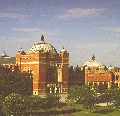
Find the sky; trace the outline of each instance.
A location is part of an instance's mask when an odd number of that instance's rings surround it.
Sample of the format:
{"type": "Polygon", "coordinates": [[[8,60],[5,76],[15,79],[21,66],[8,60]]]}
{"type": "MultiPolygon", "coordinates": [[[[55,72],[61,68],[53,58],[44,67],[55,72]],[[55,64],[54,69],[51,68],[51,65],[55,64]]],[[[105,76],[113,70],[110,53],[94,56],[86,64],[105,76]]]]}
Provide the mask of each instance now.
{"type": "Polygon", "coordinates": [[[58,53],[64,47],[69,54],[69,66],[82,66],[86,61],[90,61],[94,53],[95,59],[101,62],[108,67],[111,65],[114,67],[120,67],[120,0],[0,0],[0,56],[5,52],[9,57],[15,57],[18,50],[22,47],[26,53],[29,49],[34,43],[40,42],[42,34],[43,34],[45,38],[45,42],[49,43],[55,47],[58,53]]]}

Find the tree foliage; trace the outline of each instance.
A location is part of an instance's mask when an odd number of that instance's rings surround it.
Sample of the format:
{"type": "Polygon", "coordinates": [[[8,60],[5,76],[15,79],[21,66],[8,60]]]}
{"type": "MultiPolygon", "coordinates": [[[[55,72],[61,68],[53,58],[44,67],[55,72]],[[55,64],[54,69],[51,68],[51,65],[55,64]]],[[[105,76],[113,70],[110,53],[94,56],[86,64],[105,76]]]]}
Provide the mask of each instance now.
{"type": "Polygon", "coordinates": [[[47,94],[45,99],[43,99],[43,101],[41,105],[41,108],[44,109],[50,109],[54,107],[58,106],[60,97],[55,95],[56,94],[47,94]]]}
{"type": "MultiPolygon", "coordinates": [[[[95,104],[99,102],[99,98],[96,96],[96,92],[94,91],[95,89],[96,88],[92,86],[92,83],[91,85],[77,86],[74,85],[70,87],[70,91],[68,93],[68,98],[72,100],[70,101],[74,101],[72,102],[76,101],[81,101],[81,99],[84,107],[84,108],[89,109],[90,109],[91,112],[91,110],[95,105],[95,104]]],[[[82,102],[78,102],[80,103],[82,102]]]]}
{"type": "Polygon", "coordinates": [[[41,97],[35,96],[25,96],[24,98],[25,108],[26,106],[26,111],[31,112],[34,110],[38,110],[41,109],[41,105],[43,101],[41,97]]]}
{"type": "Polygon", "coordinates": [[[60,97],[59,99],[59,97],[54,95],[55,94],[47,94],[45,98],[43,98],[36,96],[28,96],[24,97],[24,101],[26,109],[26,111],[31,112],[37,110],[43,109],[44,110],[50,109],[54,107],[58,106],[59,102],[60,97]]]}
{"type": "Polygon", "coordinates": [[[120,106],[120,89],[116,88],[114,94],[114,104],[113,105],[117,108],[119,108],[120,106]]]}
{"type": "Polygon", "coordinates": [[[91,111],[91,109],[95,107],[95,104],[99,103],[99,99],[92,90],[88,89],[85,91],[86,93],[84,96],[85,101],[83,107],[86,109],[90,109],[90,113],[91,111]]]}
{"type": "Polygon", "coordinates": [[[20,95],[13,93],[9,95],[8,95],[5,99],[3,103],[3,111],[2,109],[3,113],[4,114],[24,114],[25,112],[25,107],[22,97],[20,95]]]}
{"type": "Polygon", "coordinates": [[[82,99],[85,93],[84,88],[85,90],[85,86],[81,86],[73,85],[72,87],[71,85],[68,93],[68,99],[71,99],[72,102],[76,101],[77,102],[82,102],[82,99]]]}
{"type": "Polygon", "coordinates": [[[0,92],[0,94],[4,96],[5,97],[9,95],[11,93],[16,93],[22,95],[28,95],[32,94],[32,80],[29,79],[29,77],[33,75],[26,73],[11,72],[9,73],[2,73],[1,76],[0,92]]]}

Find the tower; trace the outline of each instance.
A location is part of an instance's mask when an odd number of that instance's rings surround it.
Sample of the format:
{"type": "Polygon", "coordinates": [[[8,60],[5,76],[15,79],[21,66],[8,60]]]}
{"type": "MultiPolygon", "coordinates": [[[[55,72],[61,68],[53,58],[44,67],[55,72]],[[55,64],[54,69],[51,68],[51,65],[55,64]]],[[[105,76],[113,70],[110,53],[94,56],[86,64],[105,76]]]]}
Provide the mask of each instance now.
{"type": "Polygon", "coordinates": [[[29,72],[33,74],[33,95],[37,95],[47,93],[63,93],[68,91],[68,73],[69,59],[69,55],[63,46],[63,49],[59,52],[61,53],[57,53],[56,49],[50,44],[45,42],[44,41],[44,37],[42,34],[41,38],[41,42],[36,43],[31,46],[28,52],[23,52],[25,51],[21,48],[16,55],[16,63],[18,63],[19,67],[19,68],[21,71],[22,72],[29,72]]]}

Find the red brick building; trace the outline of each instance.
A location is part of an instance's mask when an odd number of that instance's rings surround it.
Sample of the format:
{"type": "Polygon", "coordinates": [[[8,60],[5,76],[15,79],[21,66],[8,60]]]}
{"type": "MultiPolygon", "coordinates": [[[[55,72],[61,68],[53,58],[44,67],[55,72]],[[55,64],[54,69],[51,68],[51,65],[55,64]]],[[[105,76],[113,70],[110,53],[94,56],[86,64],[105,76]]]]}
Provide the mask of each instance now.
{"type": "Polygon", "coordinates": [[[119,86],[120,79],[118,79],[120,73],[119,72],[115,72],[114,67],[111,67],[107,68],[102,62],[95,60],[95,56],[93,54],[92,60],[86,62],[80,67],[77,66],[76,69],[73,70],[73,67],[69,69],[69,86],[74,85],[84,85],[92,83],[95,84],[95,83],[99,85],[100,84],[104,84],[106,83],[108,87],[109,88],[110,88],[112,84],[117,85],[119,88],[120,84],[119,86]]]}
{"type": "Polygon", "coordinates": [[[69,59],[69,55],[63,46],[63,49],[59,52],[61,53],[57,53],[56,49],[50,44],[45,42],[44,41],[44,37],[42,34],[41,38],[41,42],[36,43],[30,47],[29,51],[27,52],[23,52],[25,51],[21,48],[16,55],[16,63],[18,64],[19,68],[20,71],[22,72],[26,71],[27,72],[31,72],[33,75],[33,95],[38,95],[42,93],[64,93],[68,91],[68,73],[69,59]]]}
{"type": "Polygon", "coordinates": [[[116,71],[114,67],[111,67],[107,68],[102,62],[95,60],[95,56],[93,54],[92,60],[85,62],[81,67],[77,67],[73,69],[73,66],[69,67],[69,54],[64,48],[59,52],[61,53],[57,53],[56,49],[50,44],[45,42],[44,40],[44,36],[42,34],[41,38],[41,42],[36,43],[31,46],[28,52],[24,52],[24,51],[21,46],[21,48],[16,55],[16,57],[8,57],[5,53],[5,51],[0,58],[0,64],[6,66],[5,70],[15,71],[28,72],[33,74],[33,95],[38,95],[42,93],[66,93],[71,85],[84,85],[92,83],[102,84],[106,83],[109,88],[112,84],[117,85],[115,86],[120,87],[120,77],[119,79],[120,72],[119,67],[116,71]]]}

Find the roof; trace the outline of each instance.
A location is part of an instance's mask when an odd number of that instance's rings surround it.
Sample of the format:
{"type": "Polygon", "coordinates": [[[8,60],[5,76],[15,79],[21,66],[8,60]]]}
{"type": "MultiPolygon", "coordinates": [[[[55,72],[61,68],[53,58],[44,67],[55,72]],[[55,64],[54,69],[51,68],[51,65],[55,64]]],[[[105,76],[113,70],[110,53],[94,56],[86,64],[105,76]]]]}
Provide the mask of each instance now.
{"type": "Polygon", "coordinates": [[[31,46],[29,50],[29,52],[35,52],[39,51],[42,52],[46,52],[57,53],[56,49],[50,44],[45,42],[44,41],[44,36],[42,34],[41,38],[41,42],[36,43],[31,46]]]}
{"type": "Polygon", "coordinates": [[[94,53],[92,59],[92,60],[86,62],[81,66],[85,67],[83,66],[92,67],[104,67],[105,66],[102,62],[95,60],[95,58],[94,53]]]}
{"type": "Polygon", "coordinates": [[[16,57],[8,57],[4,58],[0,58],[0,64],[3,64],[1,65],[6,64],[16,64],[16,57]]]}

